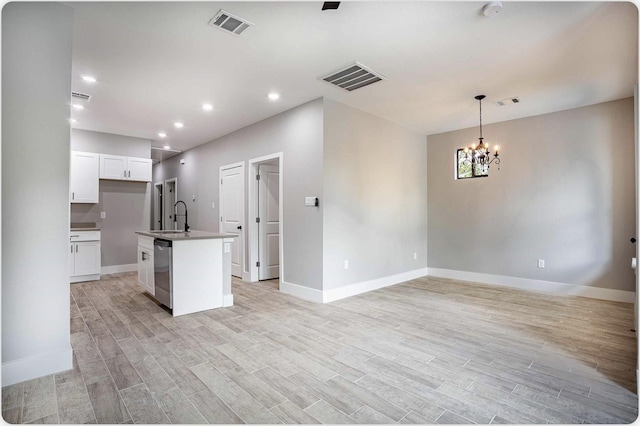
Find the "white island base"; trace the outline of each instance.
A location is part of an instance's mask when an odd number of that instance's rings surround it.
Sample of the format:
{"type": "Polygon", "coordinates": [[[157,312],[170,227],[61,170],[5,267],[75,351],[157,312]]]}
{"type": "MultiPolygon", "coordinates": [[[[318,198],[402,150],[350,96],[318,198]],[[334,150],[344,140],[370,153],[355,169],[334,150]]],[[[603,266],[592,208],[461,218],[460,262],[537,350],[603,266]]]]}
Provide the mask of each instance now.
{"type": "MultiPolygon", "coordinates": [[[[152,246],[154,238],[172,241],[172,316],[178,316],[233,305],[233,296],[231,292],[231,258],[230,245],[233,240],[225,235],[193,231],[188,234],[169,234],[155,235],[151,232],[139,232],[139,257],[144,257],[153,264],[153,256],[141,256],[141,248],[152,246]]],[[[153,274],[147,274],[147,280],[152,282],[141,283],[146,291],[155,296],[155,289],[153,284],[153,274]]]]}

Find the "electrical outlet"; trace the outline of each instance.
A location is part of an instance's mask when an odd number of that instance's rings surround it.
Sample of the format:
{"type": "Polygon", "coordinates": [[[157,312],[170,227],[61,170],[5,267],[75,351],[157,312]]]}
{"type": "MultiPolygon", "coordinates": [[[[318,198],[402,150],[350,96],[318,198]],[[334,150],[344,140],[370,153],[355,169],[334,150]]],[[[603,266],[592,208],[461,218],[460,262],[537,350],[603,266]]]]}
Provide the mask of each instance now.
{"type": "Polygon", "coordinates": [[[106,219],[106,212],[102,211],[101,213],[100,211],[100,218],[102,219],[106,219]]]}
{"type": "Polygon", "coordinates": [[[417,260],[417,252],[414,252],[413,256],[414,260],[417,260]]]}
{"type": "Polygon", "coordinates": [[[349,267],[349,262],[350,261],[346,260],[344,262],[344,268],[346,271],[349,267]]]}
{"type": "Polygon", "coordinates": [[[545,260],[543,259],[538,259],[538,268],[540,268],[544,269],[545,267],[545,260]]]}

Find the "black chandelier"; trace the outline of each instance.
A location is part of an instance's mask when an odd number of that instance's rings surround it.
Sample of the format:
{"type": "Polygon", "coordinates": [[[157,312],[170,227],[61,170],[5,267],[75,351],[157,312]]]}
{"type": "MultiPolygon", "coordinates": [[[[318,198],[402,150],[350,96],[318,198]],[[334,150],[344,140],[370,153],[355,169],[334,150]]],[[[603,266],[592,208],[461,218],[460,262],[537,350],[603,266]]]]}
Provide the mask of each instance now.
{"type": "Polygon", "coordinates": [[[482,101],[485,97],[485,95],[479,95],[474,98],[479,101],[480,121],[480,132],[479,143],[476,145],[475,143],[464,149],[464,162],[471,165],[472,176],[484,176],[488,175],[488,171],[490,164],[494,163],[499,166],[500,162],[499,155],[499,147],[495,145],[495,153],[490,153],[488,144],[485,144],[482,132],[482,101]]]}

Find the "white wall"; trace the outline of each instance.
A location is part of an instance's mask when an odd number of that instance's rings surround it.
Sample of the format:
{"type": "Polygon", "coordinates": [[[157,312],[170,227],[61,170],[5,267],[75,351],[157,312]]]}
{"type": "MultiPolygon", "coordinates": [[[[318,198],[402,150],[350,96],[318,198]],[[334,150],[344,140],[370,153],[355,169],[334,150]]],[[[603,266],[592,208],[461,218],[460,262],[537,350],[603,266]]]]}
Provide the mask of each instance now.
{"type": "Polygon", "coordinates": [[[2,386],[72,368],[72,353],[70,343],[70,294],[68,265],[69,233],[69,178],[70,148],[68,119],[71,84],[71,62],[73,17],[71,8],[57,3],[13,3],[5,4],[2,11],[2,386]]]}
{"type": "MultiPolygon", "coordinates": [[[[281,280],[300,286],[318,290],[322,288],[322,220],[323,212],[322,201],[319,208],[305,208],[304,196],[317,196],[322,200],[322,189],[323,158],[322,153],[323,127],[322,123],[323,99],[317,99],[185,152],[155,165],[153,169],[153,183],[176,177],[178,178],[178,198],[187,203],[190,229],[219,232],[219,166],[245,161],[245,172],[249,171],[248,160],[279,152],[283,152],[283,198],[284,212],[283,225],[284,275],[281,280]],[[181,159],[186,160],[184,165],[178,164],[181,159]],[[196,196],[196,202],[192,201],[192,196],[196,196]],[[212,201],[217,207],[212,208],[212,201]]],[[[245,191],[245,209],[248,210],[248,191],[245,191]]],[[[253,223],[247,216],[244,231],[253,223]]],[[[249,180],[245,176],[245,186],[249,180]]]]}
{"type": "Polygon", "coordinates": [[[487,142],[500,144],[502,163],[499,170],[492,164],[488,178],[454,180],[454,156],[457,149],[477,140],[478,127],[428,137],[428,197],[429,267],[625,291],[635,291],[635,279],[630,263],[636,249],[628,240],[637,235],[635,223],[634,132],[633,100],[630,98],[591,106],[484,126],[483,132],[487,142]],[[537,259],[545,259],[545,269],[537,268],[537,259]]]}
{"type": "MultiPolygon", "coordinates": [[[[150,229],[151,184],[142,182],[133,182],[109,180],[100,180],[99,189],[99,204],[71,203],[71,222],[95,222],[101,230],[101,263],[103,268],[116,268],[137,263],[137,236],[134,231],[150,229]],[[106,219],[100,219],[100,212],[106,212],[106,219]]],[[[147,139],[76,129],[71,131],[71,150],[145,158],[151,158],[151,140],[147,139]]]]}
{"type": "Polygon", "coordinates": [[[419,275],[425,275],[427,263],[427,151],[425,136],[368,113],[325,98],[324,107],[324,178],[323,273],[324,291],[417,270],[419,275]],[[349,270],[344,269],[344,260],[349,260],[349,270]]]}

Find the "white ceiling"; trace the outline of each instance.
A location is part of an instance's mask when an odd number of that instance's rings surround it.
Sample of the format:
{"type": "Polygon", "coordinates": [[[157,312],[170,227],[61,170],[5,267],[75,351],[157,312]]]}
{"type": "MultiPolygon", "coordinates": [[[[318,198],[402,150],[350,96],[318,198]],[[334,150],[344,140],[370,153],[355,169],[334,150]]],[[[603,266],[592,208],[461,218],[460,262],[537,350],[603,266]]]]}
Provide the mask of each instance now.
{"type": "Polygon", "coordinates": [[[486,18],[482,13],[483,2],[342,2],[337,11],[321,11],[322,2],[142,2],[66,3],[75,9],[72,89],[94,95],[83,111],[72,111],[77,128],[153,139],[153,146],[171,145],[172,149],[187,150],[323,95],[403,125],[427,135],[478,125],[477,93],[488,95],[483,104],[483,123],[491,123],[630,97],[638,74],[637,13],[633,3],[565,2],[506,2],[502,13],[486,18]],[[389,79],[352,92],[341,91],[318,78],[356,60],[389,79]],[[221,8],[255,24],[238,37],[206,24],[221,8]],[[519,95],[521,103],[499,108],[494,102],[519,95]],[[281,93],[280,101],[270,102],[265,95],[272,90],[281,93]],[[99,80],[91,85],[80,78],[88,73],[99,80]],[[206,112],[200,108],[205,101],[214,104],[214,111],[206,112]],[[173,121],[184,121],[184,129],[174,129],[173,121]],[[169,136],[163,141],[156,134],[164,130],[169,136]]]}

